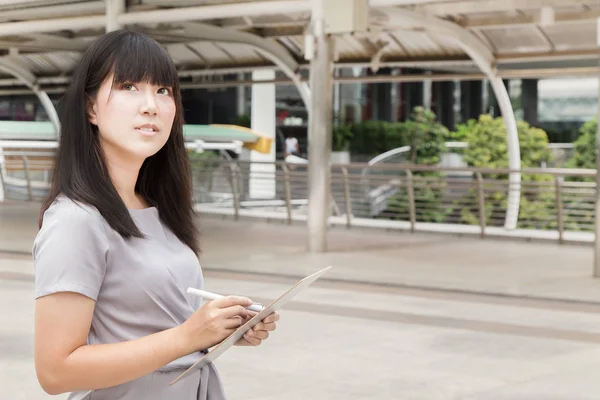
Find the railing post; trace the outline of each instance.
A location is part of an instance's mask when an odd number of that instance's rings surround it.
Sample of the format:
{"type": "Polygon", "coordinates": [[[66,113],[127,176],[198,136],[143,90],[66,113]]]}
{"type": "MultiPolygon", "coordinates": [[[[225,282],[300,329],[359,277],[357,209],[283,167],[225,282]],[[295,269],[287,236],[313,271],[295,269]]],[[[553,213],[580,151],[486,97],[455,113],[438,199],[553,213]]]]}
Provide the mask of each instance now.
{"type": "Polygon", "coordinates": [[[240,206],[239,202],[238,179],[236,170],[233,162],[230,162],[231,178],[232,193],[233,197],[234,215],[234,219],[237,220],[239,219],[239,210],[240,206]]]}
{"type": "Polygon", "coordinates": [[[4,180],[5,163],[5,159],[4,159],[2,154],[2,150],[0,147],[0,202],[2,202],[6,200],[7,191],[4,180]]]}
{"type": "Polygon", "coordinates": [[[291,188],[290,173],[287,165],[283,164],[282,168],[284,175],[284,185],[285,197],[287,212],[287,221],[290,226],[292,223],[292,219],[291,188]]]}
{"type": "Polygon", "coordinates": [[[346,222],[347,228],[351,228],[352,218],[352,211],[350,191],[349,178],[348,171],[346,167],[342,167],[343,178],[344,182],[344,193],[346,213],[346,222]]]}
{"type": "Polygon", "coordinates": [[[564,220],[562,198],[562,186],[561,181],[559,176],[555,176],[555,187],[556,199],[557,221],[557,227],[559,235],[559,243],[562,244],[564,243],[564,220]]]}
{"type": "Polygon", "coordinates": [[[31,183],[29,171],[28,159],[27,155],[23,154],[21,155],[23,161],[25,177],[27,182],[27,188],[29,201],[32,201],[33,199],[31,183]]]}
{"type": "Polygon", "coordinates": [[[414,233],[415,229],[416,221],[415,198],[414,197],[414,187],[413,176],[412,171],[406,169],[407,185],[409,204],[409,212],[411,227],[411,233],[414,233]]]}
{"type": "Polygon", "coordinates": [[[481,232],[481,238],[485,238],[486,235],[485,230],[486,226],[485,215],[485,195],[482,175],[481,172],[476,172],[477,187],[478,193],[477,197],[478,199],[478,207],[480,224],[481,232]]]}

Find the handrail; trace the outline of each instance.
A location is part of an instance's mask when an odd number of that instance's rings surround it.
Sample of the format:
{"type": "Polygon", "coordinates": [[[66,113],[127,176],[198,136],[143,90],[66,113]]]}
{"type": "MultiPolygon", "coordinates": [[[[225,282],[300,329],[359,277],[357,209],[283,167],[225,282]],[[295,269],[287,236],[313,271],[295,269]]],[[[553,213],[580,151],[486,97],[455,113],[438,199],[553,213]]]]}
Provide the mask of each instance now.
{"type": "MultiPolygon", "coordinates": [[[[439,223],[441,231],[459,233],[470,232],[486,238],[501,230],[503,235],[510,235],[500,222],[506,210],[504,202],[509,188],[508,169],[480,168],[452,168],[407,164],[369,165],[365,163],[351,163],[331,166],[331,218],[349,228],[359,225],[385,227],[397,226],[413,231],[429,229],[439,223]],[[377,169],[378,173],[369,178],[376,189],[365,194],[361,171],[365,168],[377,169]],[[458,176],[442,174],[422,176],[419,171],[467,171],[471,173],[458,176]]],[[[308,171],[305,167],[280,161],[274,162],[256,162],[222,159],[193,161],[193,181],[195,193],[201,193],[198,205],[215,212],[230,212],[237,218],[250,212],[254,216],[266,215],[266,218],[281,218],[289,223],[306,217],[308,197],[308,171]],[[258,207],[249,196],[252,185],[274,188],[275,195],[270,202],[261,202],[258,207]],[[274,168],[249,168],[260,164],[276,166],[274,168]]],[[[597,188],[594,178],[596,170],[582,169],[526,168],[520,173],[539,175],[542,179],[521,182],[521,193],[530,206],[521,210],[519,218],[519,229],[526,228],[538,235],[553,238],[562,243],[593,233],[595,224],[595,199],[597,188]],[[584,178],[579,181],[568,178],[584,178]]],[[[53,165],[52,160],[38,158],[39,152],[4,152],[0,162],[0,200],[5,199],[38,200],[49,187],[47,180],[53,165]]]]}

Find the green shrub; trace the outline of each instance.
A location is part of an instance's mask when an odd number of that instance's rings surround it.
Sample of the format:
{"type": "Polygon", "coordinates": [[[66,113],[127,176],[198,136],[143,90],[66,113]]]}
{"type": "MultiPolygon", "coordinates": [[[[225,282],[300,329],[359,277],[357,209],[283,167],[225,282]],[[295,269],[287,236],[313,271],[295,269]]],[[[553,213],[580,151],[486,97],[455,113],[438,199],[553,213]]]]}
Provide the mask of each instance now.
{"type": "MultiPolygon", "coordinates": [[[[494,118],[489,115],[481,115],[479,120],[471,120],[456,129],[463,134],[468,145],[464,152],[464,160],[470,167],[508,168],[508,156],[505,125],[502,118],[494,118]]],[[[557,227],[552,218],[555,213],[554,193],[551,186],[547,185],[553,180],[552,176],[540,174],[522,174],[521,178],[524,185],[521,191],[521,202],[518,227],[544,229],[557,227]],[[535,182],[535,190],[525,190],[527,182],[535,182]]],[[[534,168],[541,167],[543,163],[551,161],[552,155],[551,151],[548,147],[548,139],[546,133],[542,130],[531,126],[523,121],[519,121],[517,125],[521,156],[521,168],[534,168]]],[[[486,193],[486,224],[495,225],[501,225],[504,218],[507,205],[507,195],[506,190],[498,190],[491,193],[486,193]]],[[[468,199],[462,199],[457,206],[461,209],[461,220],[468,224],[479,224],[479,220],[477,207],[473,205],[472,198],[477,198],[475,189],[471,189],[468,199]]],[[[507,174],[488,174],[484,178],[501,179],[508,179],[507,174]]]]}
{"type": "MultiPolygon", "coordinates": [[[[574,143],[574,155],[567,163],[567,168],[596,169],[596,163],[595,151],[596,147],[596,138],[597,120],[595,119],[585,123],[580,130],[580,135],[574,143]]],[[[593,178],[585,178],[589,181],[593,181],[593,178]]]]}

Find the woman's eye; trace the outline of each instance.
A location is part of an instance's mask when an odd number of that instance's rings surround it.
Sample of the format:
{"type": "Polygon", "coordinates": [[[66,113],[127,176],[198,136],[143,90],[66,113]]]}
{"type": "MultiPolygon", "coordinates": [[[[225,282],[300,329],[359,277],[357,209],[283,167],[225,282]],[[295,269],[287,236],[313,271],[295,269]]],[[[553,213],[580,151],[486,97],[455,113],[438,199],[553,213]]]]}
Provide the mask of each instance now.
{"type": "Polygon", "coordinates": [[[159,94],[169,95],[170,93],[170,89],[166,88],[161,88],[158,90],[159,94]]]}
{"type": "Polygon", "coordinates": [[[136,87],[132,84],[123,84],[122,87],[122,89],[127,90],[134,90],[135,88],[136,87]]]}

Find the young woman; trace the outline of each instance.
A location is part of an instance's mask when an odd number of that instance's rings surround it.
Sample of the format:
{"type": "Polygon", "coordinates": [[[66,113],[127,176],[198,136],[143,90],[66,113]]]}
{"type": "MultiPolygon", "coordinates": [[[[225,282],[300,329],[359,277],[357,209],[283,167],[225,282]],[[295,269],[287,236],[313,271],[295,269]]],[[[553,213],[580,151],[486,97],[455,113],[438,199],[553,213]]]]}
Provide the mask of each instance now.
{"type": "MultiPolygon", "coordinates": [[[[231,296],[199,306],[199,300],[186,293],[187,287],[203,287],[203,280],[198,258],[198,235],[193,222],[192,195],[189,161],[184,147],[182,108],[177,72],[171,59],[158,43],[142,34],[119,30],[104,35],[89,47],[75,71],[72,81],[60,105],[61,134],[51,190],[41,209],[40,230],[33,245],[35,276],[35,363],[38,379],[43,389],[50,394],[71,392],[69,399],[225,399],[218,372],[212,364],[169,387],[169,382],[203,356],[207,349],[220,342],[251,316],[246,308],[251,302],[248,298],[231,296]]],[[[275,327],[279,315],[274,313],[246,334],[237,345],[259,345],[275,327]]]]}

